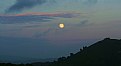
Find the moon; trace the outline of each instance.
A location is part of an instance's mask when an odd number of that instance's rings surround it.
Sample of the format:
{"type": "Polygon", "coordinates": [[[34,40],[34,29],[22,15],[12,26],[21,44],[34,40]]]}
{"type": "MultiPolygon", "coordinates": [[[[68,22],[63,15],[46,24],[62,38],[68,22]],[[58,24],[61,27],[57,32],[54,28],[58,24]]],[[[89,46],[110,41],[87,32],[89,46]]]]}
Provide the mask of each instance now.
{"type": "Polygon", "coordinates": [[[59,28],[63,29],[65,26],[63,23],[60,23],[59,26],[59,28]]]}

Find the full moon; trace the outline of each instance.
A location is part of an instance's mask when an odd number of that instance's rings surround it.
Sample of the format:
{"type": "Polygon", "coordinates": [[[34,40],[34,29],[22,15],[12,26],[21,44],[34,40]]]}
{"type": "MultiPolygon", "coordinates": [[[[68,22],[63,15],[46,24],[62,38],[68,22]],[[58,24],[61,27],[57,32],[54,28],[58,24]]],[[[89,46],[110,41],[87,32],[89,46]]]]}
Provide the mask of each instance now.
{"type": "Polygon", "coordinates": [[[59,28],[64,28],[66,26],[62,23],[60,23],[59,26],[59,28]]]}

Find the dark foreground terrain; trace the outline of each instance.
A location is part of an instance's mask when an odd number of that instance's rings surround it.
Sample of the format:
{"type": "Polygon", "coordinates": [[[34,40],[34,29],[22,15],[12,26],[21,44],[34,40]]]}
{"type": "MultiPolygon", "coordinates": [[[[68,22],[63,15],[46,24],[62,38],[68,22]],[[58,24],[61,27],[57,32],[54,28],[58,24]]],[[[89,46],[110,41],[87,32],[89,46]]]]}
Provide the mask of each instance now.
{"type": "Polygon", "coordinates": [[[105,39],[96,43],[91,45],[92,46],[86,47],[82,47],[84,48],[80,49],[80,51],[75,54],[71,53],[70,52],[70,56],[66,57],[61,57],[57,59],[59,60],[52,62],[44,62],[46,63],[39,62],[28,64],[17,64],[19,65],[7,63],[6,64],[2,63],[1,62],[0,66],[121,66],[121,40],[115,39],[105,38],[105,39]]]}

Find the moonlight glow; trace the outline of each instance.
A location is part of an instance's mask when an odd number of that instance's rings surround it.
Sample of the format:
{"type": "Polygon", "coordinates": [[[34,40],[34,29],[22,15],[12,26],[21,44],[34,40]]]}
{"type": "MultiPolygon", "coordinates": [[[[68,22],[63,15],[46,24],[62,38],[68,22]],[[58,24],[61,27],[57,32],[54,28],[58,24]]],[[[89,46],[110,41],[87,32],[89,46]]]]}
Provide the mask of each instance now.
{"type": "Polygon", "coordinates": [[[62,22],[60,25],[59,23],[59,28],[64,28],[65,26],[62,22]]]}

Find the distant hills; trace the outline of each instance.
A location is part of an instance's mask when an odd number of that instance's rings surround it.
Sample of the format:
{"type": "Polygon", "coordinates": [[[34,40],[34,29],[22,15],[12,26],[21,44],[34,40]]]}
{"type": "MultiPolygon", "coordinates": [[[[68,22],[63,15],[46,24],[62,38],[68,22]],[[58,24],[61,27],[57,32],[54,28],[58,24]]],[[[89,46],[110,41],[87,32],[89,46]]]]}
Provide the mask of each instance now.
{"type": "Polygon", "coordinates": [[[105,39],[94,44],[88,47],[86,47],[86,46],[81,49],[80,50],[80,51],[75,54],[71,53],[70,52],[70,56],[66,57],[62,57],[58,58],[58,61],[50,62],[43,63],[37,62],[39,63],[33,63],[33,66],[121,66],[121,40],[115,39],[105,38],[105,39]]]}
{"type": "Polygon", "coordinates": [[[58,59],[57,58],[53,58],[41,59],[37,58],[39,59],[35,58],[29,58],[25,57],[13,56],[4,55],[0,55],[0,63],[8,63],[19,64],[23,63],[23,64],[35,62],[48,62],[46,61],[51,62],[53,61],[58,59]]]}

